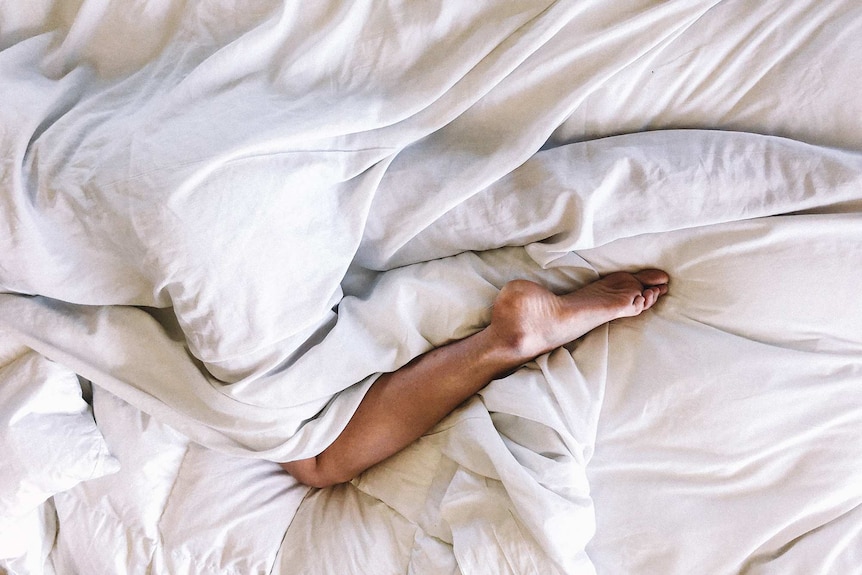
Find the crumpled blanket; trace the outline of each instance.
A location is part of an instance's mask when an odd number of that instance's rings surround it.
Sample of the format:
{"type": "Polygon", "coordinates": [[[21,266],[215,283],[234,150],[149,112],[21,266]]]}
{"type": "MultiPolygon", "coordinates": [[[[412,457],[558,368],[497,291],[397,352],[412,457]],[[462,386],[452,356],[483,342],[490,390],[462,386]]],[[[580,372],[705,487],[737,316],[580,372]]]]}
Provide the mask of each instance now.
{"type": "MultiPolygon", "coordinates": [[[[580,254],[621,240],[808,210],[859,210],[861,161],[858,154],[772,136],[702,130],[665,130],[580,142],[536,152],[592,90],[698,20],[712,4],[631,2],[627,17],[608,13],[599,2],[501,2],[472,7],[450,1],[420,8],[370,2],[302,7],[260,0],[227,20],[228,4],[155,3],[131,12],[119,4],[84,1],[75,13],[55,12],[42,31],[4,29],[0,65],[3,81],[0,266],[0,322],[24,343],[212,449],[281,461],[313,455],[334,440],[377,374],[396,369],[426,350],[482,328],[497,289],[514,277],[529,277],[566,291],[598,277],[598,268],[580,254]],[[161,26],[162,37],[142,33],[141,21],[161,26]]],[[[595,525],[585,468],[592,454],[606,380],[609,332],[605,328],[493,385],[456,415],[458,433],[442,433],[439,448],[457,463],[443,517],[455,533],[478,508],[497,510],[495,522],[458,540],[458,563],[480,565],[490,558],[473,555],[502,528],[544,551],[535,569],[591,570],[584,549],[595,525]]]]}

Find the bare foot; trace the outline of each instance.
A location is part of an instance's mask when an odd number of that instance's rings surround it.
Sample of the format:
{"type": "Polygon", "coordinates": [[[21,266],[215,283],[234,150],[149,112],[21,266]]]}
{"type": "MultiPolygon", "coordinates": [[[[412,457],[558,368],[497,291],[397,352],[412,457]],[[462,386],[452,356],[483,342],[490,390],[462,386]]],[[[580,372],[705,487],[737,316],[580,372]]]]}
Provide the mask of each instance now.
{"type": "Polygon", "coordinates": [[[635,316],[653,306],[659,298],[667,292],[668,274],[659,270],[649,269],[632,274],[625,272],[613,273],[571,293],[558,296],[539,284],[525,280],[515,280],[505,285],[495,301],[489,330],[525,361],[529,360],[579,338],[596,327],[618,318],[635,316]]]}

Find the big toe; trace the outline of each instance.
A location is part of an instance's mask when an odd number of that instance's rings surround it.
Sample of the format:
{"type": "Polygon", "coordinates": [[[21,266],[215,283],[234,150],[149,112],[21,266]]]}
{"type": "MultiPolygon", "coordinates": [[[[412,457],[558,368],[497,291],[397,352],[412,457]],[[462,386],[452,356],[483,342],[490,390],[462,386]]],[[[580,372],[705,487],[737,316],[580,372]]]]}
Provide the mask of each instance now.
{"type": "Polygon", "coordinates": [[[652,286],[658,286],[666,284],[669,282],[669,275],[664,271],[656,269],[645,269],[632,275],[645,286],[649,287],[652,286]]]}

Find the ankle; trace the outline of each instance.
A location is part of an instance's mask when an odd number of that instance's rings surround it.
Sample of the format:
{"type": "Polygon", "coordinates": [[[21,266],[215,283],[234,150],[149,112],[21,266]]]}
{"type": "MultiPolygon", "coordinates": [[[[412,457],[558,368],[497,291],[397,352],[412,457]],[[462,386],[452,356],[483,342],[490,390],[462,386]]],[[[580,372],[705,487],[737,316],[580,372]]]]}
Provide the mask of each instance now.
{"type": "Polygon", "coordinates": [[[534,358],[539,354],[530,354],[528,348],[527,335],[513,332],[510,330],[502,331],[492,324],[472,337],[476,354],[480,359],[480,364],[488,368],[486,375],[492,375],[496,378],[509,373],[534,358]]]}
{"type": "Polygon", "coordinates": [[[487,336],[489,356],[493,356],[500,363],[504,365],[506,370],[512,369],[532,360],[545,351],[535,335],[525,330],[512,329],[498,330],[496,326],[492,324],[485,329],[483,333],[487,336]]]}

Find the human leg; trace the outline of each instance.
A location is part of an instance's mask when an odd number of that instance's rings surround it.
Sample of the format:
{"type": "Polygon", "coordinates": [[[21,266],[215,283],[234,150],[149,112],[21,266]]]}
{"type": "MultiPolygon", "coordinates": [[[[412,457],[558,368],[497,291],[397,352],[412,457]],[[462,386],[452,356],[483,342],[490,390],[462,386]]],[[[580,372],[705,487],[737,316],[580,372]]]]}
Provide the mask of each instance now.
{"type": "Polygon", "coordinates": [[[621,317],[634,316],[651,307],[667,290],[668,275],[658,270],[646,270],[633,274],[617,272],[568,294],[556,295],[538,284],[524,280],[516,280],[505,285],[494,302],[491,323],[484,329],[469,337],[430,351],[394,372],[383,375],[372,385],[345,429],[331,445],[316,457],[281,464],[283,468],[302,483],[320,487],[348,481],[366,469],[399,451],[421,436],[455,408],[490,382],[534,358],[581,336],[598,326],[621,317]]]}

